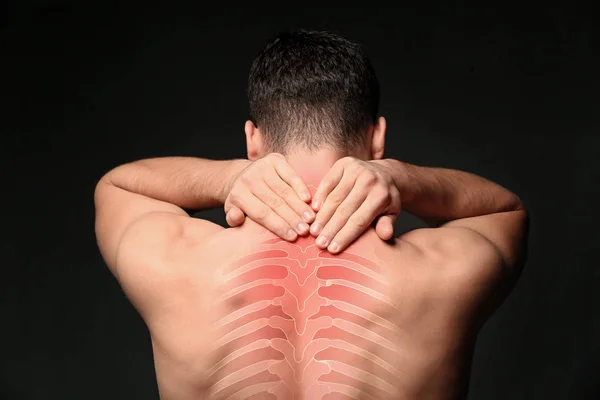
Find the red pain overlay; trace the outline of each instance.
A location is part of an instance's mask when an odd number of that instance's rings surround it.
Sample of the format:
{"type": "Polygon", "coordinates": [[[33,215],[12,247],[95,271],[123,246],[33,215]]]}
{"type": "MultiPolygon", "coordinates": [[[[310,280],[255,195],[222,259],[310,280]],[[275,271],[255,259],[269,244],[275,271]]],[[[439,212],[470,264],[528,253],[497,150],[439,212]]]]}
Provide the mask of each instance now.
{"type": "Polygon", "coordinates": [[[302,237],[292,243],[277,238],[263,242],[258,251],[237,260],[222,271],[222,293],[216,304],[225,305],[227,312],[216,323],[217,340],[214,344],[217,361],[208,372],[212,381],[211,396],[219,399],[248,398],[296,399],[392,398],[396,392],[399,373],[395,366],[399,355],[394,339],[398,329],[388,316],[393,315],[395,307],[391,297],[393,291],[382,268],[374,261],[348,251],[333,255],[317,247],[312,237],[302,237]]]}

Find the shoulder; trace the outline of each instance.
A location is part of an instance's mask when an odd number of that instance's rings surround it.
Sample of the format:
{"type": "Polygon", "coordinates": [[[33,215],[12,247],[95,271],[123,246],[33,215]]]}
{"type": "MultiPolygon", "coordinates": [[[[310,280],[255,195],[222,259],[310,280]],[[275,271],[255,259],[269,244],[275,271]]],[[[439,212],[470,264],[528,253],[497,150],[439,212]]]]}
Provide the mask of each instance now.
{"type": "Polygon", "coordinates": [[[177,254],[184,248],[190,246],[197,246],[208,238],[217,233],[224,230],[224,228],[209,221],[168,213],[150,213],[130,224],[120,241],[117,253],[117,272],[131,265],[136,265],[141,261],[148,262],[153,260],[162,261],[168,259],[177,254]]]}
{"type": "Polygon", "coordinates": [[[411,231],[399,237],[398,240],[409,243],[419,250],[422,254],[434,260],[443,261],[449,264],[471,262],[479,263],[498,264],[502,265],[503,261],[501,256],[490,241],[480,234],[470,229],[455,227],[441,227],[439,228],[424,228],[411,231]]]}
{"type": "Polygon", "coordinates": [[[441,310],[446,310],[447,315],[469,324],[477,332],[481,327],[507,297],[515,285],[515,281],[501,254],[495,246],[481,234],[467,228],[451,227],[417,229],[408,233],[397,239],[416,249],[417,259],[427,272],[427,291],[436,299],[440,300],[439,306],[441,310]]]}
{"type": "Polygon", "coordinates": [[[165,213],[152,213],[132,223],[122,237],[117,253],[116,268],[114,273],[125,293],[136,308],[140,311],[152,306],[153,298],[157,294],[164,291],[167,286],[176,287],[180,284],[184,284],[193,266],[200,268],[202,264],[202,257],[207,253],[202,250],[206,241],[225,230],[223,227],[206,220],[165,213]]]}
{"type": "Polygon", "coordinates": [[[501,255],[492,243],[483,236],[470,229],[454,227],[450,228],[441,227],[439,228],[426,228],[414,230],[401,236],[397,240],[408,244],[414,248],[423,262],[432,267],[431,271],[435,274],[435,280],[444,286],[443,291],[455,291],[462,297],[474,297],[481,298],[501,287],[505,287],[510,277],[501,255]]]}

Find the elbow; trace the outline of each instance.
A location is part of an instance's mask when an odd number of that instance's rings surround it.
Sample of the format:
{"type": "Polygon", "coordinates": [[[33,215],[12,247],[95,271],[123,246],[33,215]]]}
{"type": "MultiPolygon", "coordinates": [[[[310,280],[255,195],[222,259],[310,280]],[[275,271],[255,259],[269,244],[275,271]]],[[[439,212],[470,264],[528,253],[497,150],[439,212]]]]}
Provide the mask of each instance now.
{"type": "Polygon", "coordinates": [[[526,208],[524,207],[514,211],[515,214],[519,216],[519,227],[517,231],[516,256],[515,264],[513,269],[515,281],[518,280],[528,260],[528,254],[530,230],[530,215],[526,208]]]}
{"type": "Polygon", "coordinates": [[[521,198],[517,195],[513,193],[511,193],[511,197],[509,201],[508,202],[507,211],[518,211],[524,213],[524,215],[527,215],[527,210],[525,205],[521,198]]]}
{"type": "Polygon", "coordinates": [[[522,200],[518,196],[514,195],[514,199],[512,200],[511,205],[506,211],[511,212],[511,215],[515,216],[517,221],[518,229],[521,233],[521,237],[526,241],[529,233],[530,217],[530,213],[528,209],[522,200]]]}
{"type": "Polygon", "coordinates": [[[519,217],[520,226],[526,237],[528,233],[530,221],[530,214],[524,203],[520,199],[516,198],[519,200],[515,204],[511,211],[512,212],[519,217]]]}
{"type": "Polygon", "coordinates": [[[97,208],[101,200],[107,187],[109,183],[103,179],[105,178],[103,176],[96,184],[94,191],[94,203],[97,208]]]}
{"type": "Polygon", "coordinates": [[[528,210],[521,201],[519,208],[514,211],[519,217],[521,231],[521,235],[524,251],[524,258],[527,259],[527,254],[528,242],[530,230],[530,214],[528,210]]]}
{"type": "Polygon", "coordinates": [[[97,182],[95,187],[94,194],[94,202],[96,210],[100,204],[108,198],[110,198],[110,189],[115,187],[108,178],[107,180],[106,175],[97,182]]]}

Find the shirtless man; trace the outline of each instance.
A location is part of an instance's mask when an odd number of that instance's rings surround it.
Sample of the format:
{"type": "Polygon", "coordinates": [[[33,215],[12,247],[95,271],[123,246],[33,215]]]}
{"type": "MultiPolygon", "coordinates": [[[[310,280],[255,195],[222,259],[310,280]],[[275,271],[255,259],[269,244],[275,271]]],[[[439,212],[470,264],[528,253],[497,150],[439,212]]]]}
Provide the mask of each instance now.
{"type": "Polygon", "coordinates": [[[277,36],[257,57],[250,71],[249,92],[252,121],[245,122],[248,160],[219,161],[184,157],[171,157],[142,160],[117,167],[100,179],[95,194],[97,239],[103,258],[150,330],[160,395],[164,399],[466,399],[473,350],[479,329],[512,288],[526,259],[527,215],[519,198],[501,186],[469,173],[448,169],[422,167],[383,157],[386,120],[378,117],[379,87],[369,61],[357,45],[332,33],[300,32],[277,36]],[[393,238],[393,225],[402,208],[424,220],[430,225],[393,238]],[[186,211],[225,206],[229,230],[208,221],[190,217],[186,211]]]}

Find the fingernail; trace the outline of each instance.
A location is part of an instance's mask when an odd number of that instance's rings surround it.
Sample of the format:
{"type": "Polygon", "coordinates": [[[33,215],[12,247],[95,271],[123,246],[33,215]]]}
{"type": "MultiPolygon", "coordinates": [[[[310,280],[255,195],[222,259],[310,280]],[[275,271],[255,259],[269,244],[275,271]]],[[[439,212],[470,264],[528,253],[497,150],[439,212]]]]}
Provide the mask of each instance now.
{"type": "Polygon", "coordinates": [[[289,240],[295,240],[297,237],[297,235],[295,231],[291,229],[287,231],[286,238],[289,240]]]}
{"type": "Polygon", "coordinates": [[[323,247],[327,246],[327,243],[328,241],[326,237],[321,235],[322,236],[319,236],[316,242],[317,245],[323,247]]]}
{"type": "Polygon", "coordinates": [[[316,235],[320,233],[322,229],[322,227],[320,223],[316,222],[317,223],[312,224],[310,229],[311,233],[311,234],[316,235]]]}
{"type": "Polygon", "coordinates": [[[301,194],[303,200],[306,201],[310,200],[310,193],[308,192],[302,192],[302,196],[301,194]]]}
{"type": "Polygon", "coordinates": [[[314,215],[310,212],[309,211],[305,211],[303,214],[303,217],[306,222],[310,222],[314,215]]]}
{"type": "Polygon", "coordinates": [[[340,247],[338,243],[334,242],[333,241],[329,247],[329,251],[335,253],[333,252],[338,252],[340,249],[340,247]]]}
{"type": "Polygon", "coordinates": [[[309,228],[308,224],[301,222],[303,223],[299,223],[297,229],[298,227],[298,233],[303,234],[305,234],[309,229],[309,228]]]}
{"type": "Polygon", "coordinates": [[[319,208],[321,204],[320,200],[314,200],[312,204],[313,209],[319,209],[319,208]]]}

